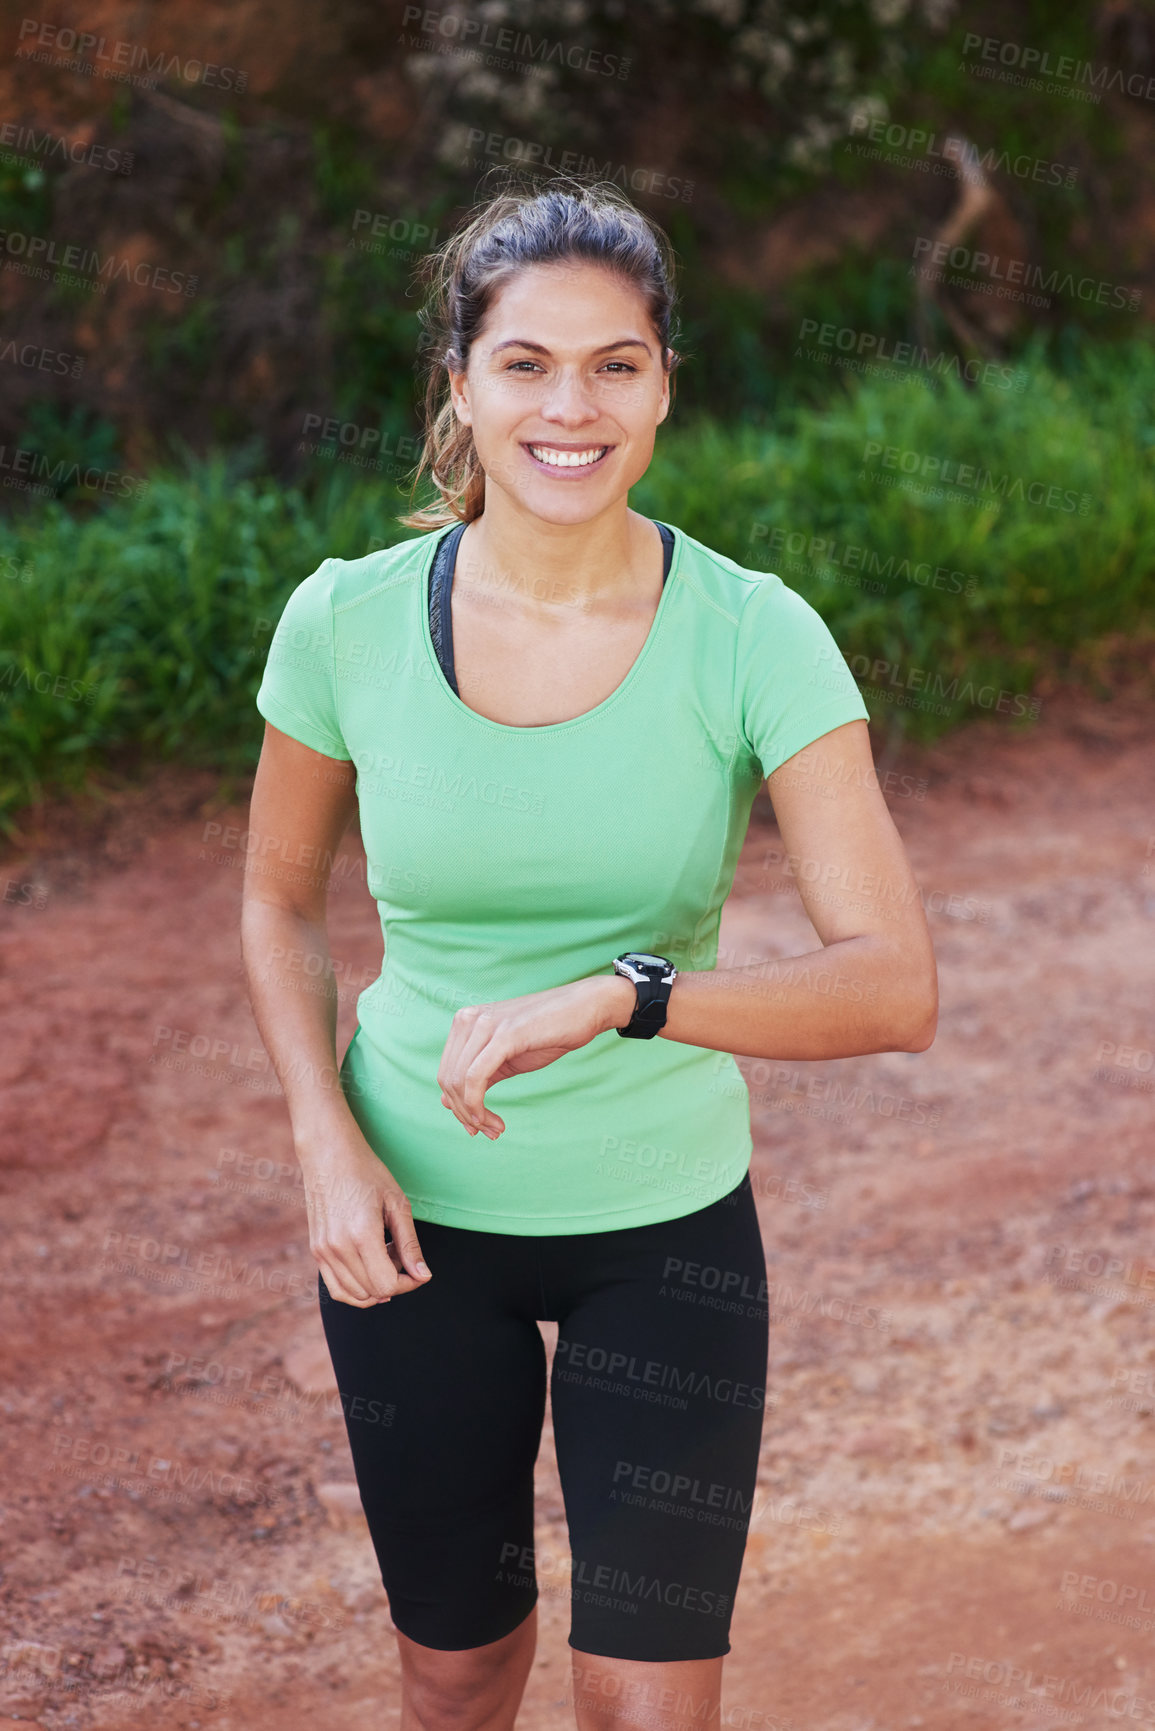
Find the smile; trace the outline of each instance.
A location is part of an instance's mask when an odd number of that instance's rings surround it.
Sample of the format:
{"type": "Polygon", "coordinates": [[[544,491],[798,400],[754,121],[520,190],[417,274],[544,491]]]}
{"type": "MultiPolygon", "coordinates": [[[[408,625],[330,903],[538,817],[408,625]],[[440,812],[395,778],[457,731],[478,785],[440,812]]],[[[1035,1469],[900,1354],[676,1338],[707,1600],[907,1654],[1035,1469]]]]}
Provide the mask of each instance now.
{"type": "Polygon", "coordinates": [[[537,463],[550,469],[583,470],[596,466],[607,454],[612,447],[604,445],[587,447],[583,449],[563,449],[541,444],[527,444],[525,448],[537,463]]]}

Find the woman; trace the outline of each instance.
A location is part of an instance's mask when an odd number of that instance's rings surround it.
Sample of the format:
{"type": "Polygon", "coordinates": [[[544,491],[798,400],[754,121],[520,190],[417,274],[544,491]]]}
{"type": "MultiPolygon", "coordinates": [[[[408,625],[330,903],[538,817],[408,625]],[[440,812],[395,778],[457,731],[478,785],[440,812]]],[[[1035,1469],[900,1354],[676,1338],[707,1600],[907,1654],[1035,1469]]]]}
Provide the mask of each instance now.
{"type": "Polygon", "coordinates": [[[672,288],[669,242],[611,186],[565,182],[502,193],[479,209],[436,258],[426,318],[434,331],[425,459],[442,503],[400,521],[441,531],[355,560],[327,559],[288,599],[257,701],[267,726],[251,807],[254,835],[317,872],[263,874],[258,844],[246,885],[243,938],[256,1018],[284,1086],[306,1189],[320,1300],[359,1487],[400,1642],[404,1728],[511,1728],[536,1644],[532,1478],[546,1399],[541,1319],[559,1324],[550,1400],[573,1558],[571,1628],[578,1727],[702,1725],[715,1713],[757,1471],[768,1342],[764,1254],[750,1181],[749,1101],[732,1054],[809,1060],[929,1046],[937,1016],[934,957],[916,886],[872,770],[865,705],[821,617],[786,586],[628,508],[670,404],[672,288]],[[718,920],[763,777],[822,948],[784,963],[716,968],[718,920]],[[357,1030],[337,1074],[334,987],[324,919],[328,863],[357,807],[386,949],[381,976],[359,999],[357,1030]],[[790,761],[817,738],[822,751],[799,779],[790,761]]]}

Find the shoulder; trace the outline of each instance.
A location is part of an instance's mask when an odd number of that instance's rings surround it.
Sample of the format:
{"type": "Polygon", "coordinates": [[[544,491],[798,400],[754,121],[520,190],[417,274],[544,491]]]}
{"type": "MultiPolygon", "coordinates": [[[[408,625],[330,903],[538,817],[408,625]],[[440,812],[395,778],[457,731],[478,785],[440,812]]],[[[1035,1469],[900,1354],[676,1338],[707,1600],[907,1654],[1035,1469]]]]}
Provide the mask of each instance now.
{"type": "Polygon", "coordinates": [[[808,668],[812,677],[825,676],[843,660],[835,638],[821,611],[775,573],[751,569],[685,534],[681,574],[715,619],[722,614],[730,623],[728,636],[734,647],[734,675],[738,686],[764,683],[767,677],[796,679],[808,668]]]}
{"type": "Polygon", "coordinates": [[[389,547],[372,551],[356,559],[328,558],[306,582],[316,584],[329,600],[335,615],[354,607],[387,589],[416,580],[431,556],[433,544],[442,531],[427,531],[408,538],[389,547]]]}
{"type": "Polygon", "coordinates": [[[736,627],[750,606],[757,610],[767,605],[780,604],[780,598],[793,596],[799,603],[803,599],[788,588],[776,574],[749,568],[691,536],[681,529],[676,530],[682,549],[676,573],[702,602],[728,617],[736,627]]]}

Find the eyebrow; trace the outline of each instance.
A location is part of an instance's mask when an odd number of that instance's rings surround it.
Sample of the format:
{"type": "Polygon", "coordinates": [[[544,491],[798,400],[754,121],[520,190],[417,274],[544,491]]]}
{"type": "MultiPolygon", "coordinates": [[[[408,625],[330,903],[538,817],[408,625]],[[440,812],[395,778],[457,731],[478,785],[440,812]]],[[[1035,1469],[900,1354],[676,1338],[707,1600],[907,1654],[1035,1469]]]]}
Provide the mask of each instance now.
{"type": "MultiPolygon", "coordinates": [[[[495,354],[509,347],[521,347],[543,355],[549,355],[551,351],[546,346],[527,339],[511,338],[497,344],[491,352],[495,354]]],[[[602,354],[623,346],[638,346],[649,352],[649,346],[639,339],[623,338],[602,346],[592,352],[602,354]]]]}

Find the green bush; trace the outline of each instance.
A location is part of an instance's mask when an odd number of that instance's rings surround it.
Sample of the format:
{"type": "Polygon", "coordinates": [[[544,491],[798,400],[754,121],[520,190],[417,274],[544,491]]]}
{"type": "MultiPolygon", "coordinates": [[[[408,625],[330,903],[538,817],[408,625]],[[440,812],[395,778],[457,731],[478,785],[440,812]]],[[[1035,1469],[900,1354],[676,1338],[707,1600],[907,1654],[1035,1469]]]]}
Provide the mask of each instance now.
{"type": "Polygon", "coordinates": [[[391,518],[403,506],[402,495],[334,474],[309,497],[265,479],[239,478],[221,456],[181,475],[158,474],[139,498],[115,502],[82,520],[56,501],[11,526],[0,569],[0,821],[47,789],[77,786],[91,767],[115,755],[119,760],[174,759],[235,770],[252,766],[260,734],[253,700],[273,628],[289,591],[329,555],[355,557],[406,535],[391,518]]]}

